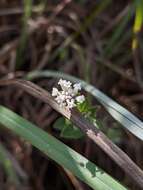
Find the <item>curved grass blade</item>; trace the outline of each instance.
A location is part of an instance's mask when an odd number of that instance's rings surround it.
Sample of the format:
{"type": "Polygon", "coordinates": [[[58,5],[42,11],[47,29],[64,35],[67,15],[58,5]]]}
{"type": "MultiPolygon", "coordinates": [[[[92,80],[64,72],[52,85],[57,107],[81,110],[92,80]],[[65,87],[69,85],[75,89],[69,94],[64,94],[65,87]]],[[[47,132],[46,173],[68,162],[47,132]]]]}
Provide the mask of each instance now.
{"type": "Polygon", "coordinates": [[[114,46],[115,48],[118,42],[119,44],[121,39],[119,38],[123,38],[125,35],[124,30],[127,25],[131,19],[133,14],[132,15],[133,11],[131,4],[127,13],[118,25],[118,26],[115,30],[111,36],[111,38],[109,40],[107,47],[106,47],[104,52],[106,56],[112,56],[109,54],[112,54],[112,50],[114,49],[114,46]]]}
{"type": "Polygon", "coordinates": [[[24,1],[24,10],[23,21],[22,32],[20,38],[20,43],[18,49],[17,47],[16,62],[16,67],[19,68],[21,67],[19,66],[22,66],[24,58],[23,60],[22,56],[23,58],[23,54],[25,50],[28,38],[28,25],[27,27],[28,20],[30,17],[32,13],[32,9],[33,1],[31,0],[26,0],[28,1],[24,1]]]}
{"type": "Polygon", "coordinates": [[[4,168],[8,178],[8,182],[9,181],[13,183],[17,186],[20,185],[20,182],[18,177],[14,169],[12,161],[11,162],[10,158],[8,158],[7,152],[4,146],[0,143],[0,162],[4,168]]]}
{"type": "Polygon", "coordinates": [[[142,30],[141,29],[143,22],[143,1],[141,0],[135,0],[135,1],[134,3],[136,8],[135,13],[135,20],[133,29],[134,35],[134,37],[132,43],[132,50],[133,50],[137,49],[138,45],[138,41],[137,37],[138,33],[142,30]]]}
{"type": "Polygon", "coordinates": [[[100,169],[93,163],[88,160],[84,157],[73,150],[58,140],[54,137],[53,137],[31,123],[27,121],[23,118],[16,114],[10,110],[2,106],[0,106],[0,123],[18,135],[22,137],[44,153],[59,164],[64,167],[71,171],[72,173],[91,187],[95,190],[104,190],[102,189],[111,190],[127,190],[127,189],[117,182],[111,177],[100,169]]]}
{"type": "Polygon", "coordinates": [[[26,76],[26,79],[31,80],[38,77],[49,77],[64,78],[73,82],[80,82],[84,90],[88,92],[94,96],[105,108],[111,115],[112,117],[120,123],[129,131],[137,137],[142,140],[143,140],[143,122],[139,120],[139,119],[126,109],[107,96],[102,92],[95,87],[82,80],[77,78],[61,72],[51,71],[47,70],[49,71],[34,71],[30,73],[26,76]]]}

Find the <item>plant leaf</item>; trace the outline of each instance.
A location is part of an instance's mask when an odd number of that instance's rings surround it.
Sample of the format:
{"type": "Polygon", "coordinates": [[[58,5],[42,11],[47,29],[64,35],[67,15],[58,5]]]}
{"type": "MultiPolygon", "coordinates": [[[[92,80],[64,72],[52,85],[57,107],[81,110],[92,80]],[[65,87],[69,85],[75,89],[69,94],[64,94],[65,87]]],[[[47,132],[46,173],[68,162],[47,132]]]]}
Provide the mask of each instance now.
{"type": "Polygon", "coordinates": [[[45,132],[31,123],[27,121],[23,118],[6,108],[2,106],[0,106],[0,123],[4,126],[31,143],[34,146],[44,153],[49,157],[57,162],[57,163],[71,171],[72,173],[91,187],[95,190],[104,190],[102,189],[111,190],[127,190],[127,189],[114,180],[114,179],[107,174],[103,172],[93,163],[88,160],[84,157],[73,150],[55,138],[45,132]]]}
{"type": "Polygon", "coordinates": [[[60,136],[64,138],[73,139],[78,139],[84,136],[83,135],[83,134],[80,129],[75,126],[72,126],[74,125],[70,122],[66,123],[68,122],[66,122],[64,117],[59,117],[61,118],[58,118],[55,122],[53,126],[55,129],[59,129],[61,132],[60,136]]]}
{"type": "Polygon", "coordinates": [[[122,124],[122,126],[133,134],[140,139],[143,140],[143,122],[140,120],[134,115],[126,109],[117,103],[109,97],[95,87],[82,80],[77,78],[61,72],[51,71],[47,70],[49,71],[34,71],[30,73],[26,76],[26,79],[31,80],[35,78],[42,77],[49,77],[64,78],[73,82],[80,82],[84,90],[88,92],[94,96],[104,107],[110,114],[112,117],[120,123],[122,124]]]}

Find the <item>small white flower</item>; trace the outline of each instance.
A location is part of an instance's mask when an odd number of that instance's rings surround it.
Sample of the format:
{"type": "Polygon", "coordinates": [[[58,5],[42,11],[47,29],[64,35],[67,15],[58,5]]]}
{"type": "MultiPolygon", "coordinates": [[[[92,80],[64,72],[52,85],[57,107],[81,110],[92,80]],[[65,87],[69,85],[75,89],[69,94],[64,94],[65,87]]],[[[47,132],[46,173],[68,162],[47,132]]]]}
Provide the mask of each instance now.
{"type": "Polygon", "coordinates": [[[79,83],[77,83],[73,85],[74,89],[77,89],[78,91],[81,90],[81,84],[79,83]]]}
{"type": "Polygon", "coordinates": [[[58,83],[61,87],[63,91],[64,91],[68,90],[71,86],[72,83],[69,81],[64,80],[60,79],[58,83]]]}
{"type": "Polygon", "coordinates": [[[59,103],[61,103],[65,101],[65,95],[60,94],[54,99],[59,103]]]}
{"type": "Polygon", "coordinates": [[[75,101],[74,99],[69,100],[69,99],[66,100],[67,104],[67,108],[71,109],[72,108],[76,106],[75,101]]]}
{"type": "Polygon", "coordinates": [[[59,106],[62,107],[66,107],[66,103],[64,102],[62,102],[62,104],[61,102],[59,106]]]}
{"type": "Polygon", "coordinates": [[[83,103],[85,100],[85,99],[84,95],[81,95],[76,97],[76,101],[79,103],[83,103]]]}
{"type": "Polygon", "coordinates": [[[72,86],[74,87],[73,90],[74,95],[76,95],[81,89],[81,84],[79,83],[75,84],[72,86]]]}
{"type": "Polygon", "coordinates": [[[57,88],[53,88],[52,92],[52,96],[56,96],[60,93],[59,92],[57,88]]]}
{"type": "Polygon", "coordinates": [[[78,95],[80,90],[81,90],[81,86],[80,83],[79,83],[72,85],[73,84],[69,81],[65,81],[67,80],[60,79],[58,83],[59,86],[60,84],[61,90],[56,89],[58,88],[53,88],[52,92],[52,96],[56,97],[55,98],[55,100],[59,105],[60,107],[64,107],[68,109],[69,110],[73,108],[74,107],[76,107],[76,103],[82,103],[85,99],[84,95],[82,95],[76,96],[78,95]]]}
{"type": "Polygon", "coordinates": [[[62,102],[62,101],[60,97],[61,96],[57,96],[55,99],[57,103],[61,104],[62,102]]]}

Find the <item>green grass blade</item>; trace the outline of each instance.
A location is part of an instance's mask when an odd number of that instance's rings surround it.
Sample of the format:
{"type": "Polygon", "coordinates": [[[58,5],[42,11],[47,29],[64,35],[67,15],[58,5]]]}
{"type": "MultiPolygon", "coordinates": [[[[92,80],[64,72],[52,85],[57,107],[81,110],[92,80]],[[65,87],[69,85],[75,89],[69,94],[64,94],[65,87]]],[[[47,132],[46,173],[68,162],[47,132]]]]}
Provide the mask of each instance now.
{"type": "Polygon", "coordinates": [[[44,153],[49,157],[54,160],[59,164],[71,171],[72,173],[91,187],[95,190],[126,190],[126,188],[121,185],[117,182],[111,177],[109,175],[102,171],[94,164],[81,155],[76,152],[55,138],[48,134],[42,130],[13,112],[2,106],[0,106],[0,123],[12,131],[16,134],[22,137],[44,153]]]}
{"type": "Polygon", "coordinates": [[[30,73],[29,73],[26,78],[29,80],[31,80],[38,77],[51,77],[64,78],[73,82],[80,82],[84,90],[88,92],[94,96],[105,108],[111,115],[112,117],[120,123],[121,123],[123,127],[128,130],[137,137],[142,140],[143,140],[143,122],[139,120],[139,119],[126,109],[117,103],[99,90],[95,87],[91,85],[84,81],[77,78],[61,72],[51,71],[34,71],[30,73]]]}
{"type": "Polygon", "coordinates": [[[32,7],[33,1],[31,0],[25,0],[24,3],[24,14],[22,20],[23,18],[22,22],[23,20],[22,32],[20,38],[19,46],[17,50],[16,59],[16,68],[18,68],[19,69],[22,65],[24,61],[23,56],[24,50],[25,50],[28,38],[28,27],[27,22],[28,24],[28,19],[29,19],[32,13],[32,7]]]}
{"type": "Polygon", "coordinates": [[[7,151],[6,151],[4,146],[0,143],[0,162],[4,168],[8,178],[8,180],[16,185],[19,185],[20,183],[19,179],[14,169],[12,161],[8,158],[7,151]]]}
{"type": "Polygon", "coordinates": [[[113,52],[111,51],[115,48],[113,47],[116,47],[116,43],[120,42],[120,38],[123,37],[124,37],[124,32],[123,32],[125,28],[129,22],[129,21],[131,18],[133,14],[132,15],[133,11],[132,7],[131,5],[129,10],[122,20],[118,26],[114,31],[110,39],[109,40],[108,44],[104,51],[105,55],[109,55],[108,56],[113,52]]]}
{"type": "Polygon", "coordinates": [[[132,49],[135,50],[137,48],[138,44],[137,36],[136,35],[140,32],[143,22],[143,1],[141,0],[135,0],[135,8],[136,6],[135,15],[135,20],[133,29],[134,37],[132,43],[132,49]]]}

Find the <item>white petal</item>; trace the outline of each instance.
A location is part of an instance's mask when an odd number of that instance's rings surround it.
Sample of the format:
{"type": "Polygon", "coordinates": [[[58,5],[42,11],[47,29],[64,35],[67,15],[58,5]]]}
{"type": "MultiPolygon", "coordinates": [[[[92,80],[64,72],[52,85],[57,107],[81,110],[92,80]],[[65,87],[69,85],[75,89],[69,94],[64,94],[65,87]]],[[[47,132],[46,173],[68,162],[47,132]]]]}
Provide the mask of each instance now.
{"type": "Polygon", "coordinates": [[[52,91],[52,96],[56,96],[60,93],[59,92],[57,88],[53,88],[52,91]]]}
{"type": "Polygon", "coordinates": [[[72,83],[69,81],[65,81],[67,80],[60,79],[58,83],[61,87],[61,88],[64,87],[70,88],[72,83]]]}
{"type": "Polygon", "coordinates": [[[78,90],[81,90],[81,84],[79,83],[77,83],[73,85],[74,88],[78,90]]]}
{"type": "Polygon", "coordinates": [[[69,99],[66,100],[67,104],[67,108],[70,109],[76,106],[75,101],[74,99],[69,100],[69,99]]]}
{"type": "Polygon", "coordinates": [[[81,84],[79,83],[77,83],[73,85],[73,92],[75,96],[81,89],[81,84]]]}
{"type": "Polygon", "coordinates": [[[76,97],[76,101],[79,103],[83,103],[85,100],[85,99],[84,95],[81,95],[76,97]]]}

